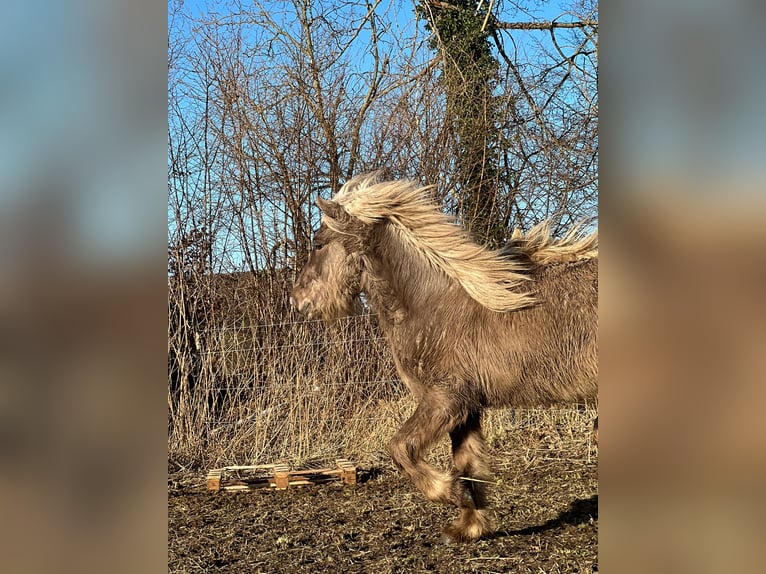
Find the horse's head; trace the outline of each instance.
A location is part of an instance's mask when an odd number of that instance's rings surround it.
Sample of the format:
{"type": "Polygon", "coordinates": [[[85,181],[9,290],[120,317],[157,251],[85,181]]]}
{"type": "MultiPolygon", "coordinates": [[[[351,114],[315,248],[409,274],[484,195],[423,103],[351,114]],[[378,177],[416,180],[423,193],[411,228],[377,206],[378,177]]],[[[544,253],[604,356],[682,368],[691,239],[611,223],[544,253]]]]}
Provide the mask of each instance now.
{"type": "Polygon", "coordinates": [[[314,235],[312,251],[306,264],[299,275],[292,290],[291,301],[295,309],[311,318],[321,318],[327,321],[357,313],[361,307],[359,297],[361,288],[362,256],[367,226],[347,213],[339,203],[318,198],[317,203],[324,213],[321,225],[314,235]]]}

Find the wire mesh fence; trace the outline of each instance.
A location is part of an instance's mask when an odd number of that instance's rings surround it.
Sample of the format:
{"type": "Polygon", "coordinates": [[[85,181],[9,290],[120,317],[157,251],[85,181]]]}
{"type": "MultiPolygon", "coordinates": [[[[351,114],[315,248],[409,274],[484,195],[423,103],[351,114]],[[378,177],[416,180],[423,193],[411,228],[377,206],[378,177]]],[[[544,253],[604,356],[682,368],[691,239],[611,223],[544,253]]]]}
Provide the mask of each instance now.
{"type": "MultiPolygon", "coordinates": [[[[171,332],[169,339],[169,457],[183,465],[253,464],[273,460],[304,461],[319,458],[350,457],[360,460],[386,460],[385,443],[415,408],[415,401],[396,374],[391,355],[374,315],[366,314],[339,320],[328,327],[320,321],[293,320],[281,322],[250,323],[242,318],[197,330],[183,338],[171,332]]],[[[491,441],[509,430],[546,428],[548,433],[571,435],[574,428],[580,437],[588,433],[593,415],[592,406],[575,406],[567,409],[516,409],[492,412],[486,416],[485,433],[491,441]]]]}

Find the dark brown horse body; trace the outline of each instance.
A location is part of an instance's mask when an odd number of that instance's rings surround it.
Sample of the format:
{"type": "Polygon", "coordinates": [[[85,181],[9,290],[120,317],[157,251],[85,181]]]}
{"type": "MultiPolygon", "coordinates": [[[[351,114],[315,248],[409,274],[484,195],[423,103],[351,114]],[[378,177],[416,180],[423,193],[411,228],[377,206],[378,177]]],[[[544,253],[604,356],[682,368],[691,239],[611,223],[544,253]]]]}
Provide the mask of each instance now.
{"type": "Polygon", "coordinates": [[[332,201],[317,200],[326,215],[315,237],[315,248],[293,291],[292,300],[301,312],[329,320],[353,312],[360,293],[364,292],[391,347],[399,375],[418,399],[418,408],[388,444],[394,462],[430,500],[457,505],[462,515],[444,532],[451,540],[474,540],[492,532],[485,510],[484,485],[489,478],[486,449],[479,425],[483,408],[497,406],[533,406],[578,402],[597,396],[597,276],[596,237],[576,238],[573,234],[559,242],[542,236],[520,237],[503,253],[489,252],[469,242],[465,235],[423,198],[422,189],[398,182],[376,183],[370,178],[351,180],[332,201]],[[447,432],[452,438],[454,473],[446,474],[424,461],[430,447],[447,432]],[[493,265],[502,268],[502,274],[492,272],[493,265]]]}

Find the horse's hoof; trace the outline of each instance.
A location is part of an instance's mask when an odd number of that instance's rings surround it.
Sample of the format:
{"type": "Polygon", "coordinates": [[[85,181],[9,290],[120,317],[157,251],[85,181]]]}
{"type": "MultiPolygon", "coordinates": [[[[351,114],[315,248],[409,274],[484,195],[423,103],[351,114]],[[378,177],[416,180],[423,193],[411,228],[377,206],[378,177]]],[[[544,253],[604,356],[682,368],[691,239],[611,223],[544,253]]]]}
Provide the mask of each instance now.
{"type": "Polygon", "coordinates": [[[457,543],[457,540],[456,540],[450,535],[445,532],[442,532],[442,537],[438,540],[445,546],[452,546],[452,545],[457,543]]]}
{"type": "Polygon", "coordinates": [[[454,545],[462,542],[461,538],[453,529],[448,527],[444,529],[440,538],[440,542],[444,545],[454,545]]]}
{"type": "Polygon", "coordinates": [[[463,511],[460,518],[456,520],[451,524],[444,528],[442,536],[442,541],[448,544],[473,542],[483,538],[492,537],[494,530],[491,520],[482,510],[469,510],[463,511]]]}
{"type": "Polygon", "coordinates": [[[463,529],[458,528],[454,526],[448,526],[443,530],[441,538],[442,544],[449,545],[472,542],[478,540],[481,536],[476,533],[478,535],[472,536],[470,533],[463,529]]]}

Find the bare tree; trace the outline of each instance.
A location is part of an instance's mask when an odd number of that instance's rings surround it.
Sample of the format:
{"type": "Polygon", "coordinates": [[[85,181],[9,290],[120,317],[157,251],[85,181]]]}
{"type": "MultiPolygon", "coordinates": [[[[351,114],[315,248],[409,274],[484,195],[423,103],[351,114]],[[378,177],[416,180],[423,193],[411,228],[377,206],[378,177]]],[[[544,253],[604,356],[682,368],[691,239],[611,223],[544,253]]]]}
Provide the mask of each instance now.
{"type": "MultiPolygon", "coordinates": [[[[395,12],[400,3],[369,0],[365,3],[293,0],[275,11],[273,3],[231,3],[225,13],[193,17],[182,11],[173,12],[169,58],[169,209],[171,234],[204,227],[210,236],[209,271],[248,270],[251,274],[291,266],[304,259],[317,214],[312,204],[317,193],[331,194],[349,177],[364,170],[384,168],[395,177],[415,177],[436,185],[446,208],[468,220],[483,210],[500,244],[514,226],[525,227],[550,216],[563,228],[575,220],[595,215],[597,187],[597,10],[592,0],[582,0],[557,21],[503,21],[502,2],[486,3],[472,18],[485,29],[479,47],[483,55],[497,61],[473,88],[459,79],[467,72],[458,66],[459,50],[431,52],[425,42],[424,30],[395,12]],[[460,187],[479,189],[484,203],[471,201],[460,187]],[[526,53],[519,50],[518,34],[525,34],[526,53]],[[456,70],[449,82],[443,78],[447,69],[456,70]],[[455,122],[462,123],[462,135],[455,132],[455,122]],[[480,123],[455,118],[479,117],[480,123]]],[[[426,2],[431,14],[455,12],[455,4],[426,2]]],[[[430,32],[431,44],[446,45],[436,28],[430,32]]]]}

